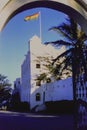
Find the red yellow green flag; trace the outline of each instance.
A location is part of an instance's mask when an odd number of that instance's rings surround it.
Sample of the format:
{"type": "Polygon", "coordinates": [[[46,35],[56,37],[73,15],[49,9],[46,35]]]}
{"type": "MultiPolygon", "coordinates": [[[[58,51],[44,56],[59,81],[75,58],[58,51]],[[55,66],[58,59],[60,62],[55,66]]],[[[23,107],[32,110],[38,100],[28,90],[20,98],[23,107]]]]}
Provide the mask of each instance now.
{"type": "Polygon", "coordinates": [[[24,20],[25,21],[34,20],[32,19],[37,19],[39,15],[39,11],[38,13],[35,13],[31,15],[25,17],[24,20]]]}

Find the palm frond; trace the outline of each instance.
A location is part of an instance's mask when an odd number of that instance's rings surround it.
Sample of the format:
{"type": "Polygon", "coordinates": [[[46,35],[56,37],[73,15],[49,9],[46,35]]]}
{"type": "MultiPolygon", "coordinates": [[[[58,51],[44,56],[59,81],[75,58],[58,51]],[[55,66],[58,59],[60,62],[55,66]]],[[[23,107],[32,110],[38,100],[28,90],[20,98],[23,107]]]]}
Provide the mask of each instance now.
{"type": "Polygon", "coordinates": [[[59,59],[62,57],[64,57],[68,55],[68,54],[72,52],[72,48],[70,48],[70,49],[64,52],[58,56],[54,59],[53,58],[53,63],[51,64],[53,64],[59,59]]]}
{"type": "Polygon", "coordinates": [[[60,27],[53,26],[55,27],[51,27],[48,31],[54,31],[58,33],[60,35],[64,37],[66,35],[58,28],[60,27]]]}
{"type": "Polygon", "coordinates": [[[71,54],[65,58],[62,62],[55,67],[56,69],[57,67],[58,74],[61,75],[62,75],[62,73],[66,70],[68,70],[69,73],[72,72],[72,67],[71,54]]]}
{"type": "Polygon", "coordinates": [[[87,35],[83,32],[79,34],[81,35],[78,37],[77,43],[82,43],[83,41],[83,44],[85,40],[86,42],[87,38],[87,35]]]}
{"type": "Polygon", "coordinates": [[[61,40],[56,40],[58,41],[48,42],[43,43],[46,45],[50,44],[56,47],[63,46],[63,45],[68,46],[72,46],[72,43],[61,40]]]}
{"type": "Polygon", "coordinates": [[[36,80],[39,81],[43,81],[47,78],[47,74],[45,73],[41,73],[39,76],[38,75],[36,80]]]}
{"type": "Polygon", "coordinates": [[[72,71],[72,66],[71,57],[68,57],[64,63],[64,66],[62,68],[62,73],[65,69],[66,70],[72,71]],[[68,68],[69,68],[69,69],[68,70],[68,68]],[[70,70],[70,68],[71,68],[71,69],[70,70]]]}
{"type": "Polygon", "coordinates": [[[70,23],[71,33],[74,40],[77,40],[78,38],[78,34],[79,28],[78,30],[78,25],[75,21],[75,20],[71,18],[69,19],[70,23]]]}
{"type": "Polygon", "coordinates": [[[58,26],[59,29],[65,33],[69,35],[70,35],[71,39],[72,38],[70,34],[71,33],[71,29],[70,26],[65,23],[61,24],[63,25],[58,26]]]}
{"type": "Polygon", "coordinates": [[[52,30],[57,32],[57,33],[63,37],[65,37],[67,40],[72,41],[73,44],[73,40],[72,37],[67,33],[68,32],[63,30],[65,29],[60,28],[63,26],[61,25],[62,26],[53,27],[49,29],[49,31],[53,31],[52,30]]]}

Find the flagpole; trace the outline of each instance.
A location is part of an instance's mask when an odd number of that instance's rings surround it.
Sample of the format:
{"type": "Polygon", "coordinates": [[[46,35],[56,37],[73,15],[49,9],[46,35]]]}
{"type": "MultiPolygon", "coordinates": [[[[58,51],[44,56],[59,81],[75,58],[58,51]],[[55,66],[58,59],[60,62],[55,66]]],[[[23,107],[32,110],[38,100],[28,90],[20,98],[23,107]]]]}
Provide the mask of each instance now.
{"type": "Polygon", "coordinates": [[[39,22],[38,20],[39,24],[39,32],[41,43],[42,41],[42,31],[41,18],[41,12],[37,12],[39,13],[35,13],[31,15],[25,17],[24,20],[25,21],[34,20],[32,19],[37,19],[39,15],[39,22]]]}
{"type": "Polygon", "coordinates": [[[39,12],[40,16],[39,19],[40,31],[40,39],[42,43],[42,30],[41,19],[41,12],[39,12]]]}

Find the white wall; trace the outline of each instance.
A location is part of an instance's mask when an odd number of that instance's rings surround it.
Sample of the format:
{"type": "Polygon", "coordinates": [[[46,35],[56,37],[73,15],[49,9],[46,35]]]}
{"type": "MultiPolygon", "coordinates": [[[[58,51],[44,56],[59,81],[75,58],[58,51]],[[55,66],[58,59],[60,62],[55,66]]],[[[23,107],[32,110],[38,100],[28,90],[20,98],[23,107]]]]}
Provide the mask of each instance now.
{"type": "Polygon", "coordinates": [[[21,66],[21,101],[22,101],[25,102],[23,101],[30,102],[30,59],[29,52],[27,52],[27,55],[26,55],[22,65],[21,66]]]}
{"type": "Polygon", "coordinates": [[[43,98],[43,94],[45,91],[45,102],[53,101],[68,100],[73,100],[73,91],[72,82],[72,78],[68,78],[64,80],[61,80],[50,83],[45,84],[40,87],[37,87],[36,91],[35,89],[31,89],[33,90],[31,96],[31,102],[32,100],[31,104],[31,108],[35,107],[36,105],[40,105],[44,103],[43,98]],[[41,95],[41,100],[40,101],[36,101],[36,93],[38,93],[38,91],[41,95]]]}
{"type": "Polygon", "coordinates": [[[37,105],[39,105],[43,104],[43,88],[41,87],[37,87],[36,89],[32,89],[32,93],[31,94],[30,99],[31,103],[30,101],[30,107],[31,109],[37,105]],[[36,94],[39,93],[40,93],[40,98],[41,100],[40,101],[36,101],[36,94]]]}
{"type": "Polygon", "coordinates": [[[68,79],[56,81],[52,83],[50,83],[46,85],[45,86],[46,90],[45,88],[45,92],[46,98],[45,96],[45,101],[51,101],[66,100],[73,100],[73,94],[72,79],[70,78],[66,78],[68,79]]]}
{"type": "Polygon", "coordinates": [[[46,46],[42,44],[41,45],[41,40],[37,36],[33,36],[29,41],[29,51],[26,56],[24,61],[21,67],[21,80],[22,84],[21,91],[21,101],[28,101],[30,103],[30,107],[31,109],[37,105],[43,104],[43,92],[45,92],[45,101],[54,101],[58,100],[67,99],[71,100],[72,98],[72,91],[71,82],[69,82],[69,84],[64,86],[64,85],[66,81],[57,81],[53,83],[47,84],[46,85],[42,84],[42,86],[36,86],[36,80],[35,80],[39,74],[46,72],[47,72],[46,68],[44,68],[45,61],[44,60],[40,61],[41,60],[36,57],[49,57],[50,59],[54,58],[60,54],[65,51],[65,47],[64,46],[62,47],[58,50],[51,46],[50,45],[46,46]],[[40,93],[41,97],[41,99],[40,101],[36,101],[36,93],[40,93]],[[39,63],[40,63],[40,68],[36,68],[36,64],[39,63]],[[69,89],[70,93],[67,92],[69,89]],[[70,89],[69,87],[70,85],[70,89]]]}

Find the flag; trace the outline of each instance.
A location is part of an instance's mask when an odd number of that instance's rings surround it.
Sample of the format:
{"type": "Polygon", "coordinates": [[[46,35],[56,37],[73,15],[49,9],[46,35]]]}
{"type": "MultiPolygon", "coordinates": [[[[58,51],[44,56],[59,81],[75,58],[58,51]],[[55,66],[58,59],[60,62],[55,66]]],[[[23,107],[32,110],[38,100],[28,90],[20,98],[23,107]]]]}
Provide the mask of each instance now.
{"type": "Polygon", "coordinates": [[[38,13],[35,13],[31,15],[25,17],[24,20],[25,21],[34,20],[32,19],[37,19],[39,15],[39,11],[38,13]]]}

